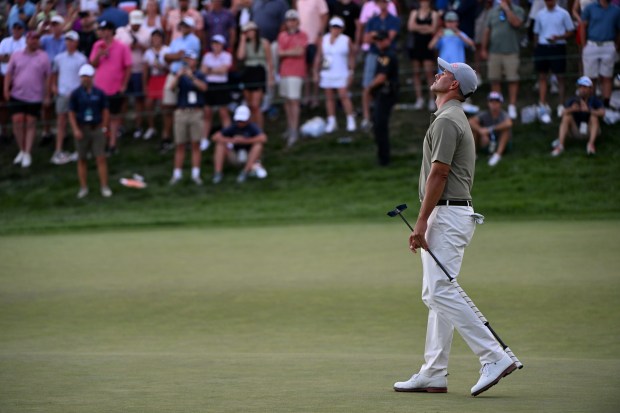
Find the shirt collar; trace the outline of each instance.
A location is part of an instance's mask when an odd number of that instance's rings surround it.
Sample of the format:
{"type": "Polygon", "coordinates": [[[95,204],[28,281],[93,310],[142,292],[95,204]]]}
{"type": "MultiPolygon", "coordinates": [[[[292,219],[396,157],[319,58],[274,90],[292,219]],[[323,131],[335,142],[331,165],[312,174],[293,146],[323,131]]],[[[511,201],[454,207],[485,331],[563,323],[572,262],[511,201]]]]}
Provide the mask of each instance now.
{"type": "Polygon", "coordinates": [[[447,102],[443,104],[441,108],[440,108],[435,112],[431,115],[431,119],[434,120],[444,112],[448,110],[449,108],[457,106],[461,107],[461,104],[457,99],[452,99],[447,102]]]}

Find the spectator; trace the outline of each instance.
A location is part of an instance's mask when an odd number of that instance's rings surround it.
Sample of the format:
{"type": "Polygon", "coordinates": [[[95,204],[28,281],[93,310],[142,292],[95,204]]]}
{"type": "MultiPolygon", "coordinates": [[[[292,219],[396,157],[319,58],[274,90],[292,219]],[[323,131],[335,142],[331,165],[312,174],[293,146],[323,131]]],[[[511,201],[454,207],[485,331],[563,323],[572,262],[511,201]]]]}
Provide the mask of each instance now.
{"type": "Polygon", "coordinates": [[[353,107],[349,94],[349,88],[353,79],[355,63],[354,47],[350,38],[343,34],[344,22],[340,17],[333,17],[329,22],[329,32],[322,37],[314,64],[315,75],[320,87],[325,90],[327,118],[326,132],[331,133],[337,129],[335,92],[337,93],[347,117],[347,132],[355,131],[356,125],[353,107]]]}
{"type": "Polygon", "coordinates": [[[434,81],[435,59],[435,52],[428,46],[439,26],[439,16],[438,12],[432,9],[430,0],[421,0],[419,4],[419,8],[411,10],[408,22],[409,39],[411,39],[410,47],[408,47],[409,57],[412,62],[413,68],[413,80],[416,96],[416,101],[414,105],[414,110],[421,110],[424,106],[423,90],[421,78],[424,74],[429,92],[428,107],[430,111],[434,111],[435,107],[435,100],[430,91],[430,86],[434,81]]]}
{"type": "Polygon", "coordinates": [[[491,91],[487,98],[488,110],[480,113],[470,118],[469,121],[476,143],[477,149],[486,148],[491,156],[488,161],[488,165],[492,167],[499,163],[508,144],[512,137],[512,121],[506,112],[502,109],[503,99],[501,93],[491,91]]]}
{"type": "Polygon", "coordinates": [[[205,104],[205,92],[207,88],[206,78],[198,68],[198,54],[190,50],[186,55],[185,59],[186,65],[176,72],[171,88],[178,89],[178,97],[177,108],[174,113],[174,129],[176,149],[174,159],[174,169],[170,184],[174,185],[181,181],[186,145],[191,144],[192,160],[191,178],[196,185],[202,185],[202,180],[200,176],[201,155],[200,146],[200,140],[203,135],[203,108],[205,104]]]}
{"type": "Polygon", "coordinates": [[[80,27],[77,31],[80,37],[80,41],[78,46],[78,50],[86,56],[90,56],[94,43],[98,40],[96,30],[96,21],[95,17],[92,13],[86,12],[80,12],[80,27]]]}
{"type": "Polygon", "coordinates": [[[123,27],[129,25],[129,19],[128,12],[117,7],[116,6],[117,2],[114,0],[98,0],[100,11],[97,21],[100,24],[105,21],[114,25],[114,27],[123,27]]]}
{"type": "MultiPolygon", "coordinates": [[[[165,55],[169,52],[169,48],[164,43],[164,32],[161,30],[154,30],[151,35],[151,46],[145,53],[143,58],[144,62],[143,77],[146,88],[145,110],[148,124],[148,128],[143,137],[146,141],[156,135],[155,122],[155,103],[162,101],[168,70],[168,66],[165,60],[165,55]]],[[[164,130],[171,131],[171,125],[164,125],[164,130]]],[[[163,121],[166,122],[166,117],[163,121]]]]}
{"type": "Polygon", "coordinates": [[[596,152],[595,141],[601,132],[599,119],[605,115],[605,109],[603,103],[593,94],[593,82],[588,76],[582,76],[577,81],[577,94],[565,103],[558,135],[558,139],[554,140],[552,144],[553,148],[551,154],[554,158],[560,155],[564,152],[565,141],[567,137],[582,138],[588,139],[586,147],[586,155],[594,155],[596,152]]]}
{"type": "Polygon", "coordinates": [[[216,133],[212,138],[215,145],[214,158],[214,171],[213,184],[219,184],[223,178],[223,170],[224,162],[227,157],[235,162],[241,162],[236,153],[244,151],[248,154],[244,167],[237,177],[237,183],[242,183],[246,181],[247,177],[253,173],[260,178],[265,178],[267,174],[263,167],[259,163],[267,137],[257,125],[250,122],[251,112],[247,106],[241,105],[236,108],[233,119],[234,123],[230,126],[216,133]]]}
{"type": "Polygon", "coordinates": [[[580,59],[579,64],[579,72],[583,73],[582,55],[583,47],[585,46],[582,42],[585,38],[585,27],[581,19],[581,14],[586,7],[591,4],[597,0],[573,0],[573,3],[571,11],[571,15],[573,19],[576,24],[576,43],[578,47],[580,59]]]}
{"type": "Polygon", "coordinates": [[[115,35],[115,39],[127,45],[131,50],[131,73],[127,89],[125,92],[126,96],[133,99],[134,103],[135,117],[135,128],[133,132],[133,138],[137,139],[141,138],[144,132],[142,128],[142,114],[144,110],[144,101],[143,66],[143,57],[144,53],[149,46],[151,38],[149,29],[143,27],[144,19],[144,13],[140,10],[132,10],[129,15],[129,26],[118,28],[115,35]]]}
{"type": "Polygon", "coordinates": [[[252,0],[238,0],[233,6],[233,10],[232,10],[235,14],[235,19],[237,30],[238,35],[240,34],[239,32],[242,27],[251,21],[253,21],[252,10],[252,0]]]}
{"type": "Polygon", "coordinates": [[[299,15],[296,10],[291,9],[286,12],[285,19],[286,30],[282,31],[278,37],[278,55],[280,59],[280,94],[285,100],[285,110],[287,118],[287,130],[286,134],[288,147],[294,145],[298,138],[298,132],[300,113],[300,103],[303,81],[306,75],[306,61],[305,57],[306,49],[308,43],[307,36],[304,32],[299,30],[299,15]]]}
{"type": "Polygon", "coordinates": [[[23,23],[24,27],[28,27],[28,22],[36,12],[36,6],[29,1],[25,0],[15,0],[15,2],[9,11],[7,22],[7,26],[9,30],[9,34],[12,34],[12,30],[16,22],[20,21],[23,23]]]}
{"type": "Polygon", "coordinates": [[[481,53],[481,58],[488,61],[488,75],[493,91],[501,92],[500,82],[503,75],[508,83],[508,113],[511,119],[517,119],[516,103],[519,85],[519,68],[520,64],[519,53],[520,44],[519,29],[523,23],[525,14],[522,8],[512,3],[512,0],[501,0],[489,13],[487,26],[483,39],[481,53]]]}
{"type": "Polygon", "coordinates": [[[330,13],[329,12],[330,17],[339,17],[343,19],[344,23],[344,29],[343,33],[351,39],[356,53],[361,43],[361,39],[362,29],[360,20],[361,8],[357,3],[351,0],[339,0],[328,2],[330,13]]]}
{"type": "Polygon", "coordinates": [[[483,79],[481,75],[482,71],[481,63],[482,59],[481,54],[483,40],[487,25],[489,12],[492,10],[494,4],[494,0],[480,0],[480,10],[475,22],[475,35],[474,39],[476,47],[476,52],[474,56],[474,65],[473,67],[476,71],[479,86],[483,83],[483,79]]]}
{"type": "Polygon", "coordinates": [[[209,42],[215,35],[219,35],[223,36],[225,40],[225,44],[229,46],[232,51],[232,46],[236,44],[236,24],[234,15],[227,9],[223,5],[223,0],[204,0],[203,3],[206,7],[203,11],[204,29],[204,44],[205,49],[209,47],[209,42]]]}
{"type": "Polygon", "coordinates": [[[156,0],[147,0],[145,7],[145,17],[143,22],[142,27],[149,31],[149,34],[151,34],[156,30],[163,30],[163,24],[161,16],[159,12],[159,6],[156,0]]]}
{"type": "Polygon", "coordinates": [[[164,94],[162,100],[164,120],[164,129],[162,137],[161,150],[165,152],[173,146],[170,137],[172,121],[172,111],[178,100],[177,92],[169,86],[175,81],[177,72],[183,68],[184,62],[184,56],[189,53],[199,55],[201,50],[200,39],[194,34],[195,22],[193,17],[185,16],[178,25],[178,29],[181,35],[171,42],[169,50],[164,56],[165,61],[170,65],[170,69],[164,88],[164,94]]]}
{"type": "Polygon", "coordinates": [[[458,28],[468,36],[468,37],[473,39],[475,35],[475,22],[478,10],[478,0],[454,0],[449,2],[446,12],[452,11],[456,13],[458,17],[459,24],[458,28]]]}
{"type": "Polygon", "coordinates": [[[68,162],[72,159],[69,154],[63,151],[63,147],[67,126],[67,115],[69,111],[69,102],[71,94],[81,83],[79,73],[80,68],[84,65],[88,63],[88,59],[81,53],[77,49],[79,41],[79,35],[74,31],[70,31],[65,35],[66,51],[62,52],[55,57],[52,62],[52,75],[50,83],[51,89],[51,95],[55,96],[56,104],[57,127],[55,151],[50,161],[57,166],[68,162]]]}
{"type": "Polygon", "coordinates": [[[191,28],[195,35],[201,38],[204,25],[202,14],[194,8],[190,8],[189,0],[178,0],[179,8],[176,8],[169,11],[166,17],[166,22],[165,26],[169,32],[168,38],[172,41],[184,35],[184,34],[180,29],[180,23],[187,17],[191,18],[193,23],[191,28]]]}
{"type": "Polygon", "coordinates": [[[80,188],[76,198],[81,199],[89,194],[87,179],[87,160],[90,154],[95,158],[99,177],[101,196],[106,197],[113,196],[108,184],[108,170],[105,150],[107,127],[110,115],[108,98],[103,91],[94,86],[93,81],[95,70],[90,64],[86,64],[80,68],[78,73],[81,85],[71,93],[69,105],[69,119],[75,140],[75,145],[78,155],[77,167],[80,188]]]}
{"type": "MultiPolygon", "coordinates": [[[[24,35],[25,25],[20,19],[13,24],[12,30],[12,34],[5,38],[0,43],[0,86],[4,88],[5,77],[11,55],[17,51],[25,49],[26,45],[26,38],[24,35]]],[[[0,136],[5,138],[5,132],[4,128],[8,123],[9,117],[7,107],[7,102],[4,97],[4,92],[0,98],[0,136]]]]}
{"type": "Polygon", "coordinates": [[[49,92],[47,87],[51,66],[47,54],[40,49],[40,35],[35,32],[29,32],[26,37],[26,48],[13,53],[9,61],[4,83],[4,100],[9,101],[13,130],[20,151],[14,160],[14,164],[21,164],[22,168],[29,168],[32,162],[31,154],[36,132],[36,120],[40,116],[42,104],[49,104],[49,92]]]}
{"type": "Polygon", "coordinates": [[[201,150],[206,150],[209,144],[208,137],[210,133],[213,119],[213,108],[218,111],[221,123],[224,128],[230,126],[230,115],[228,111],[228,105],[231,101],[230,91],[230,87],[228,83],[228,72],[232,65],[232,55],[225,50],[225,40],[224,36],[218,34],[211,37],[211,50],[204,55],[201,65],[201,70],[206,76],[207,85],[206,100],[204,110],[204,133],[201,143],[201,150]]]}
{"type": "Polygon", "coordinates": [[[322,40],[325,33],[329,16],[329,9],[325,0],[295,0],[294,4],[299,14],[300,24],[300,30],[306,34],[308,38],[308,45],[306,49],[306,65],[307,69],[306,78],[304,82],[304,92],[306,103],[312,108],[318,107],[318,85],[315,80],[314,71],[314,62],[318,46],[322,40]]]}
{"type": "MultiPolygon", "coordinates": [[[[475,43],[467,34],[459,29],[459,17],[455,11],[448,11],[444,16],[444,23],[445,27],[440,29],[433,37],[428,47],[432,49],[434,48],[438,49],[439,57],[447,61],[466,62],[465,54],[466,48],[475,48],[475,43]]],[[[434,109],[429,106],[429,111],[434,109]]]]}
{"type": "Polygon", "coordinates": [[[612,90],[612,80],[615,61],[617,56],[616,45],[620,32],[620,8],[606,0],[599,0],[585,7],[581,17],[584,28],[582,35],[582,42],[584,46],[582,58],[583,62],[584,76],[600,81],[602,95],[604,106],[608,109],[612,90]]]}
{"type": "Polygon", "coordinates": [[[48,25],[51,23],[53,17],[58,15],[57,10],[55,10],[56,2],[53,0],[43,0],[36,3],[36,11],[30,19],[28,25],[29,29],[33,30],[37,30],[37,29],[41,23],[48,25]]]}
{"type": "Polygon", "coordinates": [[[97,69],[94,78],[94,83],[96,87],[104,91],[109,100],[110,122],[109,131],[108,154],[117,154],[117,148],[116,142],[122,123],[122,111],[124,103],[124,94],[127,89],[132,67],[132,57],[130,48],[113,37],[116,29],[113,23],[103,20],[99,25],[100,39],[94,44],[89,61],[97,69]]]}
{"type": "MultiPolygon", "coordinates": [[[[397,36],[400,29],[400,19],[390,12],[390,5],[394,7],[390,0],[375,0],[377,1],[367,3],[376,5],[378,13],[366,21],[365,27],[364,42],[366,44],[372,43],[369,48],[365,58],[362,83],[363,88],[366,90],[374,78],[376,71],[377,58],[379,51],[376,44],[373,40],[379,31],[386,31],[390,38],[390,47],[393,52],[395,49],[397,36]]],[[[363,119],[361,125],[362,129],[367,130],[371,127],[370,116],[370,100],[371,95],[368,90],[362,96],[362,105],[363,119]]],[[[364,11],[368,9],[365,5],[362,11],[361,21],[364,22],[364,11]]]]}
{"type": "Polygon", "coordinates": [[[237,51],[237,59],[243,63],[244,68],[242,74],[242,78],[244,99],[251,112],[251,121],[256,124],[262,130],[264,126],[263,113],[262,115],[261,106],[266,86],[271,87],[274,83],[273,64],[271,54],[271,48],[268,40],[261,37],[257,25],[250,21],[243,26],[239,44],[237,51]]]}

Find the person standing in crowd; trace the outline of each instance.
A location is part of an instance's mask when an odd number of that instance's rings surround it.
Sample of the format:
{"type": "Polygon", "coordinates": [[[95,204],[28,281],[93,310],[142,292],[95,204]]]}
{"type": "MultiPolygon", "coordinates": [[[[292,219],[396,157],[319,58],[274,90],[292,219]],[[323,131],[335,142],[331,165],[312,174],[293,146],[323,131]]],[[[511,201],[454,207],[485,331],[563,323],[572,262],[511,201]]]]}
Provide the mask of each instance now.
{"type": "Polygon", "coordinates": [[[457,61],[462,62],[466,60],[465,56],[467,48],[475,49],[475,44],[473,40],[467,36],[464,32],[459,29],[459,16],[453,11],[448,11],[444,16],[444,23],[445,27],[439,29],[429,44],[429,48],[437,48],[439,57],[447,61],[457,61]]]}
{"type": "Polygon", "coordinates": [[[96,69],[94,77],[94,85],[108,95],[110,115],[108,154],[117,154],[117,140],[123,120],[122,111],[124,104],[124,96],[131,75],[132,63],[131,51],[128,46],[114,38],[116,28],[111,22],[103,20],[99,25],[100,40],[94,44],[89,60],[96,69]]]}
{"type": "Polygon", "coordinates": [[[156,30],[163,30],[163,22],[161,16],[159,12],[159,5],[157,0],[147,0],[144,11],[145,15],[142,26],[145,29],[151,34],[156,30]]]}
{"type": "MultiPolygon", "coordinates": [[[[165,60],[165,55],[169,52],[169,48],[164,43],[164,32],[161,30],[154,30],[151,34],[151,47],[144,53],[143,84],[146,85],[146,91],[145,108],[148,128],[143,137],[146,141],[154,137],[156,133],[155,124],[155,104],[162,101],[166,79],[168,71],[168,66],[165,60]]],[[[164,125],[164,130],[171,130],[171,125],[164,125]]],[[[166,122],[166,118],[164,118],[164,123],[166,122]]]]}
{"type": "Polygon", "coordinates": [[[11,8],[10,8],[7,20],[7,26],[9,30],[9,34],[11,34],[15,23],[19,21],[23,23],[24,28],[27,28],[30,19],[36,12],[36,6],[32,2],[25,0],[15,0],[15,1],[11,8]]]}
{"type": "Polygon", "coordinates": [[[201,51],[201,46],[199,38],[194,34],[195,22],[192,17],[186,16],[178,23],[178,29],[181,35],[171,42],[168,52],[164,54],[164,60],[171,66],[164,87],[164,94],[162,99],[164,122],[164,130],[162,135],[161,150],[165,152],[173,147],[170,137],[171,136],[172,114],[178,100],[176,89],[171,88],[172,82],[175,81],[177,72],[183,68],[184,64],[184,56],[189,53],[199,55],[201,51]],[[165,127],[170,124],[169,130],[165,127]]]}
{"type": "Polygon", "coordinates": [[[469,121],[476,143],[477,149],[486,148],[491,156],[488,161],[488,165],[492,167],[499,163],[508,144],[512,137],[512,121],[506,112],[501,108],[504,100],[501,93],[491,91],[487,98],[488,110],[471,117],[469,121]]]}
{"type": "Polygon", "coordinates": [[[207,84],[205,76],[198,68],[198,54],[193,51],[188,51],[185,56],[184,60],[186,64],[175,73],[175,77],[171,87],[178,90],[178,98],[177,107],[174,113],[174,132],[176,149],[174,159],[174,168],[170,184],[174,185],[182,180],[182,171],[187,143],[191,145],[191,179],[197,185],[202,185],[202,180],[200,174],[201,157],[200,140],[203,135],[203,108],[205,104],[205,93],[207,89],[207,84]]]}
{"type": "MultiPolygon", "coordinates": [[[[414,110],[420,110],[424,108],[425,103],[423,95],[422,80],[422,76],[424,76],[429,89],[434,80],[434,66],[435,52],[428,46],[439,27],[439,16],[438,12],[432,9],[430,0],[421,0],[418,9],[412,9],[409,16],[408,27],[410,43],[408,48],[409,56],[413,66],[413,81],[416,97],[416,101],[414,105],[414,110]]],[[[429,91],[428,105],[429,111],[435,108],[434,96],[429,91]]]]}
{"type": "Polygon", "coordinates": [[[471,67],[463,63],[450,63],[438,58],[439,66],[443,73],[436,75],[436,80],[431,87],[437,98],[437,111],[431,116],[431,123],[424,138],[422,163],[419,182],[419,197],[421,204],[417,220],[409,239],[409,247],[414,254],[420,248],[423,271],[422,299],[429,309],[424,357],[425,361],[420,370],[407,381],[394,383],[394,390],[401,392],[424,392],[447,393],[448,363],[455,327],[473,352],[477,355],[482,366],[480,378],[470,391],[474,397],[489,389],[502,378],[514,371],[517,367],[434,260],[431,251],[455,279],[459,274],[465,248],[473,237],[476,224],[473,217],[474,212],[471,194],[475,165],[475,145],[473,136],[461,104],[465,99],[474,93],[477,87],[477,76],[471,67]]]}
{"type": "Polygon", "coordinates": [[[337,93],[347,117],[347,123],[346,130],[350,132],[355,131],[356,125],[353,106],[349,94],[349,88],[353,79],[355,63],[355,51],[350,38],[343,34],[344,22],[340,17],[332,17],[329,22],[330,32],[322,36],[314,63],[315,80],[325,92],[327,117],[326,133],[334,132],[337,128],[335,91],[337,93]]]}
{"type": "Polygon", "coordinates": [[[100,24],[105,21],[111,24],[115,27],[123,27],[129,25],[129,17],[127,12],[117,7],[117,0],[98,0],[99,7],[100,11],[97,21],[100,24]]]}
{"type": "Polygon", "coordinates": [[[205,49],[207,49],[211,39],[216,35],[220,35],[224,37],[226,43],[232,50],[232,46],[236,44],[236,24],[234,15],[228,9],[223,6],[223,0],[205,0],[202,4],[208,7],[203,10],[204,29],[203,36],[205,49]]]}
{"type": "Polygon", "coordinates": [[[237,51],[237,57],[238,61],[243,63],[243,67],[242,78],[244,99],[251,112],[251,121],[255,123],[262,130],[264,127],[264,120],[261,108],[263,97],[267,87],[274,85],[273,61],[272,61],[270,44],[268,40],[261,37],[257,26],[254,22],[250,21],[243,26],[237,51]]]}
{"type": "Polygon", "coordinates": [[[51,70],[51,66],[48,56],[40,47],[40,35],[35,32],[28,32],[26,39],[26,48],[12,54],[8,64],[4,82],[4,99],[9,102],[13,131],[20,151],[14,160],[14,164],[20,164],[23,169],[31,166],[32,160],[31,154],[36,134],[36,123],[41,114],[42,104],[49,104],[50,101],[48,83],[51,70]]]}
{"type": "Polygon", "coordinates": [[[236,109],[233,117],[234,123],[230,126],[216,133],[212,138],[215,145],[214,158],[214,171],[213,184],[220,184],[223,178],[223,171],[224,163],[227,157],[236,162],[242,162],[236,154],[242,151],[247,152],[247,159],[242,170],[237,177],[237,183],[241,184],[245,182],[248,176],[254,173],[262,180],[268,175],[259,162],[263,153],[264,145],[267,141],[267,137],[263,131],[255,124],[250,122],[250,117],[251,113],[248,107],[244,105],[240,105],[236,109]]]}
{"type": "Polygon", "coordinates": [[[88,59],[81,53],[77,49],[79,41],[79,36],[75,31],[71,31],[65,34],[66,50],[55,57],[52,62],[52,77],[50,83],[52,96],[55,96],[55,107],[57,119],[57,125],[56,144],[54,153],[50,161],[56,165],[60,165],[70,162],[71,158],[69,154],[63,151],[63,146],[67,128],[67,115],[69,111],[69,102],[71,93],[81,85],[79,71],[82,66],[88,63],[88,59]]]}
{"type": "Polygon", "coordinates": [[[44,26],[47,26],[51,24],[51,19],[59,14],[55,8],[56,5],[54,0],[42,0],[36,3],[36,10],[35,14],[31,17],[28,24],[28,28],[31,30],[38,30],[41,24],[44,26]]]}
{"type": "Polygon", "coordinates": [[[577,81],[577,94],[565,103],[558,134],[558,139],[554,140],[552,144],[553,150],[550,154],[554,157],[561,155],[564,151],[565,141],[567,137],[582,138],[587,138],[586,155],[596,155],[595,141],[601,132],[600,125],[600,120],[605,114],[605,110],[603,102],[595,96],[593,89],[593,82],[588,76],[582,76],[577,81]]]}
{"type": "Polygon", "coordinates": [[[193,23],[190,30],[200,39],[204,28],[204,22],[201,13],[194,8],[190,7],[190,3],[189,0],[178,0],[178,8],[171,9],[167,14],[165,25],[168,31],[168,40],[173,41],[182,36],[186,36],[185,32],[181,30],[181,22],[185,20],[185,18],[190,18],[193,23]]]}
{"type": "MultiPolygon", "coordinates": [[[[4,88],[4,83],[9,61],[12,54],[18,51],[26,48],[25,24],[21,20],[17,20],[13,25],[12,30],[12,34],[5,38],[0,43],[0,87],[4,88]]],[[[4,93],[0,97],[0,137],[5,137],[5,129],[9,120],[9,112],[5,98],[4,93]]]]}
{"type": "Polygon", "coordinates": [[[225,50],[225,37],[219,34],[212,37],[210,51],[205,54],[201,63],[201,71],[205,74],[208,87],[207,88],[205,105],[204,110],[204,134],[201,140],[201,150],[206,150],[213,120],[213,110],[217,109],[222,126],[227,128],[230,124],[230,116],[227,105],[231,103],[230,86],[228,82],[228,73],[233,63],[231,54],[225,50]]]}
{"type": "Polygon", "coordinates": [[[95,68],[89,64],[85,64],[80,69],[78,73],[81,85],[71,93],[69,103],[69,119],[72,129],[78,156],[77,166],[80,188],[76,198],[81,199],[88,195],[87,172],[88,168],[87,161],[90,153],[95,158],[99,177],[101,195],[106,198],[112,196],[112,192],[108,184],[108,170],[105,150],[107,127],[110,115],[108,98],[102,90],[94,86],[93,79],[95,68]]]}
{"type": "Polygon", "coordinates": [[[286,30],[279,33],[278,40],[278,48],[277,52],[280,59],[280,96],[286,100],[284,104],[287,117],[287,133],[286,131],[287,144],[290,148],[298,139],[298,133],[300,114],[300,102],[302,91],[303,83],[306,73],[306,48],[308,43],[307,36],[303,31],[299,30],[299,16],[297,10],[291,9],[286,12],[285,19],[286,30]]]}
{"type": "Polygon", "coordinates": [[[484,34],[480,56],[484,60],[488,60],[488,75],[493,91],[501,92],[501,80],[503,75],[508,83],[508,115],[514,120],[518,117],[516,105],[518,94],[520,78],[519,74],[520,60],[519,56],[520,46],[520,37],[519,30],[523,23],[525,16],[524,10],[510,0],[501,0],[489,13],[487,27],[484,34]]]}
{"type": "Polygon", "coordinates": [[[80,12],[80,26],[79,30],[76,30],[80,37],[80,41],[78,46],[78,50],[86,56],[90,56],[94,43],[98,40],[96,30],[96,20],[94,15],[88,12],[80,12]]]}
{"type": "MultiPolygon", "coordinates": [[[[569,14],[566,10],[558,6],[556,0],[545,0],[545,7],[536,14],[534,27],[535,41],[534,59],[539,83],[539,101],[538,108],[540,120],[546,124],[551,123],[550,110],[547,100],[547,79],[549,71],[557,76],[558,84],[559,101],[564,103],[565,93],[564,75],[566,71],[566,64],[567,52],[566,43],[568,38],[572,37],[575,29],[569,14]]],[[[557,111],[560,115],[564,105],[560,104],[557,111]]]]}
{"type": "Polygon", "coordinates": [[[356,54],[361,43],[361,39],[362,29],[360,20],[361,8],[359,4],[351,0],[338,0],[328,2],[330,17],[340,17],[344,22],[344,29],[343,33],[348,36],[351,40],[356,52],[356,54]]]}
{"type": "Polygon", "coordinates": [[[127,89],[125,92],[127,97],[132,98],[134,102],[135,118],[133,137],[135,139],[139,139],[143,136],[142,114],[144,111],[144,96],[145,98],[143,79],[143,57],[144,53],[149,46],[151,38],[149,29],[143,27],[144,19],[144,13],[140,10],[134,10],[129,13],[129,25],[124,27],[118,28],[115,35],[115,39],[123,43],[129,47],[131,51],[131,73],[127,89]]]}
{"type": "Polygon", "coordinates": [[[583,63],[584,75],[600,82],[601,93],[605,107],[609,108],[613,84],[612,80],[614,67],[617,56],[618,39],[620,34],[620,7],[605,0],[599,0],[584,8],[581,17],[584,28],[582,35],[583,53],[583,63]]]}
{"type": "Polygon", "coordinates": [[[449,1],[445,10],[444,15],[451,10],[457,14],[459,23],[458,28],[468,36],[468,37],[473,39],[475,35],[475,21],[477,14],[479,1],[475,0],[453,0],[449,1]]]}
{"type": "Polygon", "coordinates": [[[399,85],[399,66],[397,57],[391,46],[392,40],[388,31],[377,31],[374,36],[375,46],[378,51],[375,75],[371,82],[364,92],[369,95],[367,98],[370,102],[371,96],[374,101],[373,122],[373,132],[377,148],[378,162],[380,166],[388,166],[390,162],[391,158],[389,130],[389,122],[393,106],[397,101],[399,85]]]}

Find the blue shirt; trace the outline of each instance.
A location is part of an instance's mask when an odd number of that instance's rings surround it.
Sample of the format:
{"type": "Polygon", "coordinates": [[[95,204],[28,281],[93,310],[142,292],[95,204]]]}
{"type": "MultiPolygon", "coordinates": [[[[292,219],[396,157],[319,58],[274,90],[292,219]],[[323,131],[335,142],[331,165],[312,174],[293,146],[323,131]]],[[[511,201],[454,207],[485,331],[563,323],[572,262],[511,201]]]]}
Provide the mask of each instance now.
{"type": "MultiPolygon", "coordinates": [[[[202,108],[205,104],[205,93],[199,90],[191,79],[188,76],[182,75],[178,82],[178,95],[177,108],[202,108]]],[[[204,74],[198,70],[194,72],[194,77],[206,83],[206,79],[204,74]]]]}
{"type": "Polygon", "coordinates": [[[614,41],[618,32],[620,29],[620,8],[614,5],[610,4],[607,8],[603,8],[598,1],[596,3],[592,3],[583,10],[581,17],[583,21],[588,23],[587,30],[587,40],[590,40],[598,42],[609,41],[614,41]]]}
{"type": "Polygon", "coordinates": [[[90,93],[81,85],[70,94],[69,107],[70,111],[75,113],[77,123],[81,125],[98,125],[102,123],[104,109],[109,109],[109,102],[107,97],[102,90],[92,86],[90,93]]]}
{"type": "MultiPolygon", "coordinates": [[[[199,57],[201,53],[201,46],[200,41],[198,37],[192,33],[191,33],[186,36],[179,37],[171,42],[169,49],[168,54],[173,54],[182,51],[186,52],[190,51],[194,51],[199,57]]],[[[170,73],[176,73],[181,68],[183,63],[182,59],[172,62],[170,68],[170,73]]]]}
{"type": "MultiPolygon", "coordinates": [[[[20,7],[15,3],[11,8],[8,15],[7,24],[8,30],[10,35],[12,35],[12,28],[15,22],[19,21],[19,11],[20,7]]],[[[28,17],[28,21],[36,12],[36,6],[28,1],[24,3],[23,8],[24,14],[28,17]]],[[[27,23],[26,25],[26,31],[27,29],[27,23]]]]}
{"type": "Polygon", "coordinates": [[[536,15],[535,19],[534,32],[538,37],[538,44],[545,45],[549,45],[566,44],[566,39],[559,39],[552,43],[547,40],[549,38],[555,35],[564,35],[575,30],[572,20],[568,12],[564,9],[556,5],[551,11],[546,7],[540,10],[536,15]]]}
{"type": "MultiPolygon", "coordinates": [[[[388,13],[387,17],[383,20],[380,15],[372,17],[366,24],[365,32],[391,31],[395,31],[398,33],[400,29],[400,18],[392,15],[388,13]]],[[[379,51],[374,42],[371,45],[370,52],[378,55],[379,51]]],[[[396,42],[398,35],[392,41],[390,45],[390,50],[395,50],[396,42]]]]}
{"type": "Polygon", "coordinates": [[[281,27],[285,20],[285,14],[289,7],[288,3],[284,0],[254,0],[252,4],[252,19],[258,26],[261,37],[265,38],[271,43],[276,41],[281,27]]]}
{"type": "Polygon", "coordinates": [[[57,40],[52,34],[43,35],[40,39],[40,44],[42,49],[46,52],[48,56],[50,61],[53,62],[56,56],[62,52],[66,51],[66,45],[64,35],[62,35],[57,40]]]}
{"type": "Polygon", "coordinates": [[[129,24],[129,20],[128,13],[121,9],[114,7],[108,7],[101,13],[97,19],[98,24],[99,23],[105,20],[110,22],[114,24],[117,28],[126,26],[129,24]]]}
{"type": "Polygon", "coordinates": [[[236,122],[233,122],[231,125],[221,130],[222,135],[225,137],[243,136],[245,138],[254,138],[262,133],[261,129],[255,124],[251,122],[242,127],[236,122]]]}
{"type": "MultiPolygon", "coordinates": [[[[444,29],[444,35],[440,38],[436,44],[436,47],[439,52],[439,57],[449,62],[466,62],[465,54],[466,44],[460,37],[455,34],[445,34],[448,29],[444,29]]],[[[467,37],[466,33],[460,32],[463,36],[467,37]]]]}

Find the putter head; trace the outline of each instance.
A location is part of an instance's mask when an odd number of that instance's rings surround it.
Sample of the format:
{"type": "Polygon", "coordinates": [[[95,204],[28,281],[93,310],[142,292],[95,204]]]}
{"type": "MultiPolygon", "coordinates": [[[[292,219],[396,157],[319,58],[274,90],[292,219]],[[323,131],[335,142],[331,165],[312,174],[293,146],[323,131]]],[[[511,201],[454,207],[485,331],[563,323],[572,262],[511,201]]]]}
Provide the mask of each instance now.
{"type": "Polygon", "coordinates": [[[397,206],[392,210],[388,212],[387,211],[387,215],[391,217],[394,217],[398,215],[407,208],[407,205],[406,204],[402,204],[397,206]]]}

